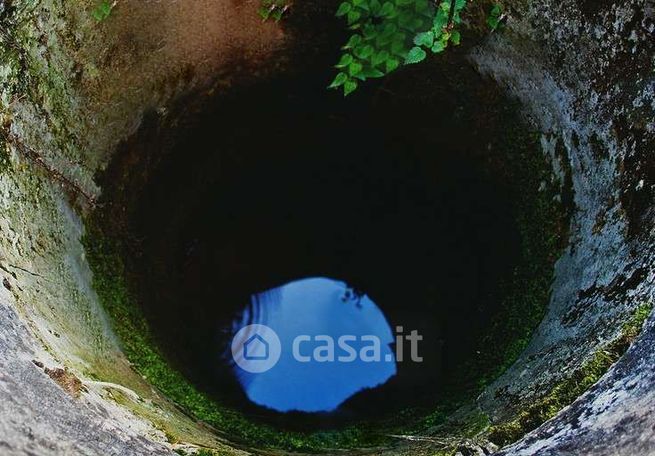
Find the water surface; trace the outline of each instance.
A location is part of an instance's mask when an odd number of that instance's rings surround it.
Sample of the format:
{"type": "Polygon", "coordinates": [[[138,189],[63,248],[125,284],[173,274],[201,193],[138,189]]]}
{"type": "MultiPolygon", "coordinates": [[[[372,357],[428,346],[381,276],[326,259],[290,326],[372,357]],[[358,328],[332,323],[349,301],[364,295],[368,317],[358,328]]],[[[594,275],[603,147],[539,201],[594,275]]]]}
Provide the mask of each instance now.
{"type": "MultiPolygon", "coordinates": [[[[310,278],[292,282],[252,296],[251,301],[233,327],[234,334],[246,325],[257,324],[265,325],[276,331],[282,348],[279,360],[275,366],[263,373],[249,373],[235,364],[233,368],[248,398],[256,404],[279,411],[327,412],[335,410],[346,400],[360,391],[383,384],[397,373],[392,344],[394,336],[385,316],[378,306],[366,295],[349,287],[346,283],[326,278],[310,278]],[[346,343],[357,352],[357,356],[339,346],[338,339],[345,335],[351,336],[346,343]],[[294,356],[293,345],[297,336],[305,336],[298,345],[299,360],[294,356]],[[368,336],[376,336],[380,342],[378,351],[371,340],[368,336]]],[[[260,344],[251,356],[265,356],[260,344]]]]}

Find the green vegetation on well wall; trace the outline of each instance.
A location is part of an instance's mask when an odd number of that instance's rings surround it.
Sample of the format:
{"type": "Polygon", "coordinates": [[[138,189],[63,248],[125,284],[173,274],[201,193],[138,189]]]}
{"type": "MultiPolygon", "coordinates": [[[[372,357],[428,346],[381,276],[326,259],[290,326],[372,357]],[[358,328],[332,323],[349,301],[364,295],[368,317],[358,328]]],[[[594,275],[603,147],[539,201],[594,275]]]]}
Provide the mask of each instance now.
{"type": "Polygon", "coordinates": [[[4,173],[9,169],[10,165],[10,159],[9,155],[8,146],[5,141],[2,135],[3,132],[0,129],[0,174],[4,173]]]}
{"type": "MultiPolygon", "coordinates": [[[[84,27],[80,24],[76,34],[69,28],[62,26],[66,17],[74,17],[78,12],[78,4],[71,2],[59,2],[55,0],[44,0],[39,2],[4,1],[0,13],[0,131],[10,123],[28,125],[35,137],[31,142],[35,146],[40,133],[47,131],[48,149],[42,153],[58,150],[61,157],[77,164],[88,158],[82,152],[78,131],[84,128],[85,123],[80,115],[73,88],[77,66],[71,63],[72,56],[79,57],[79,34],[84,33],[84,27]],[[20,106],[30,106],[30,109],[15,110],[20,106]]],[[[63,174],[71,170],[62,170],[63,174]]]]}
{"type": "Polygon", "coordinates": [[[553,417],[561,410],[572,403],[598,381],[625,352],[640,333],[646,320],[651,313],[653,307],[653,303],[643,303],[636,310],[630,320],[623,325],[620,336],[598,351],[579,368],[574,371],[569,377],[553,387],[549,393],[518,414],[515,418],[507,422],[492,426],[488,432],[489,439],[500,446],[512,443],[553,417]]]}
{"type": "Polygon", "coordinates": [[[288,10],[290,6],[288,0],[262,0],[259,12],[260,17],[264,20],[273,19],[271,20],[279,21],[288,10]]]}
{"type": "Polygon", "coordinates": [[[113,9],[116,5],[117,1],[103,0],[95,7],[91,13],[93,17],[97,22],[101,22],[107,19],[111,14],[113,9]]]}
{"type": "Polygon", "coordinates": [[[250,445],[308,451],[337,448],[378,445],[389,439],[355,426],[338,431],[307,433],[287,432],[264,425],[251,422],[238,412],[225,408],[194,387],[183,375],[172,369],[154,343],[146,322],[129,290],[123,261],[120,255],[121,245],[104,234],[95,221],[88,221],[84,242],[94,277],[93,282],[95,290],[112,321],[114,330],[120,339],[123,351],[138,372],[170,400],[189,412],[196,418],[214,427],[237,441],[246,442],[250,445]]]}

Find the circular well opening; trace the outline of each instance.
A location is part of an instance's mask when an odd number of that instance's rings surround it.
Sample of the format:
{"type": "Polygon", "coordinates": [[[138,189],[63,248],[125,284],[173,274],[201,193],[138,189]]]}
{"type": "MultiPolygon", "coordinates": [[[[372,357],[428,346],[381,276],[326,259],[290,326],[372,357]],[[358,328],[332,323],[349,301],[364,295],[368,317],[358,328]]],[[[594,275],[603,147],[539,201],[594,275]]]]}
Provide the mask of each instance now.
{"type": "MultiPolygon", "coordinates": [[[[211,96],[189,122],[177,123],[153,113],[113,162],[103,178],[108,183],[103,221],[106,236],[120,238],[129,283],[154,345],[169,365],[207,398],[248,421],[270,425],[279,430],[312,432],[373,423],[377,430],[398,425],[398,417],[417,425],[441,408],[471,400],[516,357],[545,312],[552,269],[566,217],[545,192],[537,192],[545,179],[551,185],[548,165],[514,104],[490,81],[484,80],[457,55],[444,61],[405,70],[346,99],[324,88],[330,55],[297,70],[262,80],[242,82],[211,96]],[[242,374],[228,355],[237,322],[266,323],[275,307],[261,299],[253,312],[253,298],[282,286],[312,278],[327,278],[373,303],[385,320],[392,340],[384,343],[397,356],[397,332],[420,334],[419,362],[393,362],[395,370],[385,381],[352,383],[353,393],[323,408],[294,410],[253,399],[242,374]]],[[[347,380],[313,385],[311,395],[330,394],[347,380]]],[[[329,312],[332,320],[353,310],[335,305],[329,312]]],[[[225,430],[227,421],[201,418],[225,430]]],[[[148,377],[165,391],[171,384],[148,377]]],[[[293,384],[294,369],[284,372],[293,384]]]]}

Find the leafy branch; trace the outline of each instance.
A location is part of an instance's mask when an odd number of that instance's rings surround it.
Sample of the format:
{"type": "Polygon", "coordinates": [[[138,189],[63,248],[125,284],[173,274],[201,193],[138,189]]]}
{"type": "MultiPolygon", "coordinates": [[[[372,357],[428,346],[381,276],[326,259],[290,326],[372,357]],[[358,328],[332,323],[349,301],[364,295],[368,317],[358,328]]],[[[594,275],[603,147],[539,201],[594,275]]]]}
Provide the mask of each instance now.
{"type": "Polygon", "coordinates": [[[379,0],[346,0],[339,6],[336,15],[345,19],[350,29],[355,32],[342,48],[344,52],[339,61],[335,66],[339,71],[329,88],[335,89],[342,88],[345,96],[356,90],[360,83],[369,79],[382,77],[394,71],[402,65],[415,64],[424,60],[429,52],[436,54],[444,51],[450,43],[460,45],[461,35],[457,28],[461,23],[461,13],[468,0],[439,0],[435,3],[429,0],[389,0],[383,3],[379,0]]]}

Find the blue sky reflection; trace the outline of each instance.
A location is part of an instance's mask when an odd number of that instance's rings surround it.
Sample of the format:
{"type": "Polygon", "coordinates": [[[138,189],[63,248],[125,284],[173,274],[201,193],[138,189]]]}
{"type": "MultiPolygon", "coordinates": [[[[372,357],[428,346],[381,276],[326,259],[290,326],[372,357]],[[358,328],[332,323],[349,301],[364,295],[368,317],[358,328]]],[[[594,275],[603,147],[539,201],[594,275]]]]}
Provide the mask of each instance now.
{"type": "Polygon", "coordinates": [[[248,324],[261,324],[272,328],[281,340],[282,353],[277,365],[267,372],[255,374],[244,371],[235,365],[234,370],[248,398],[254,403],[279,411],[327,412],[335,410],[346,400],[365,388],[373,388],[384,383],[397,373],[393,347],[394,335],[384,315],[377,305],[366,296],[353,292],[346,283],[325,278],[310,278],[292,282],[251,297],[251,303],[234,324],[234,333],[248,324]],[[314,359],[308,362],[301,362],[294,358],[292,347],[294,340],[298,335],[307,335],[313,339],[303,341],[299,348],[302,356],[311,356],[317,347],[325,347],[325,341],[315,341],[314,336],[327,335],[334,340],[335,362],[320,362],[314,359]],[[351,362],[337,361],[338,357],[349,355],[338,344],[339,336],[354,335],[358,340],[347,342],[358,354],[364,347],[370,355],[371,341],[362,340],[362,336],[375,335],[380,339],[380,362],[363,361],[359,355],[351,362]]]}

